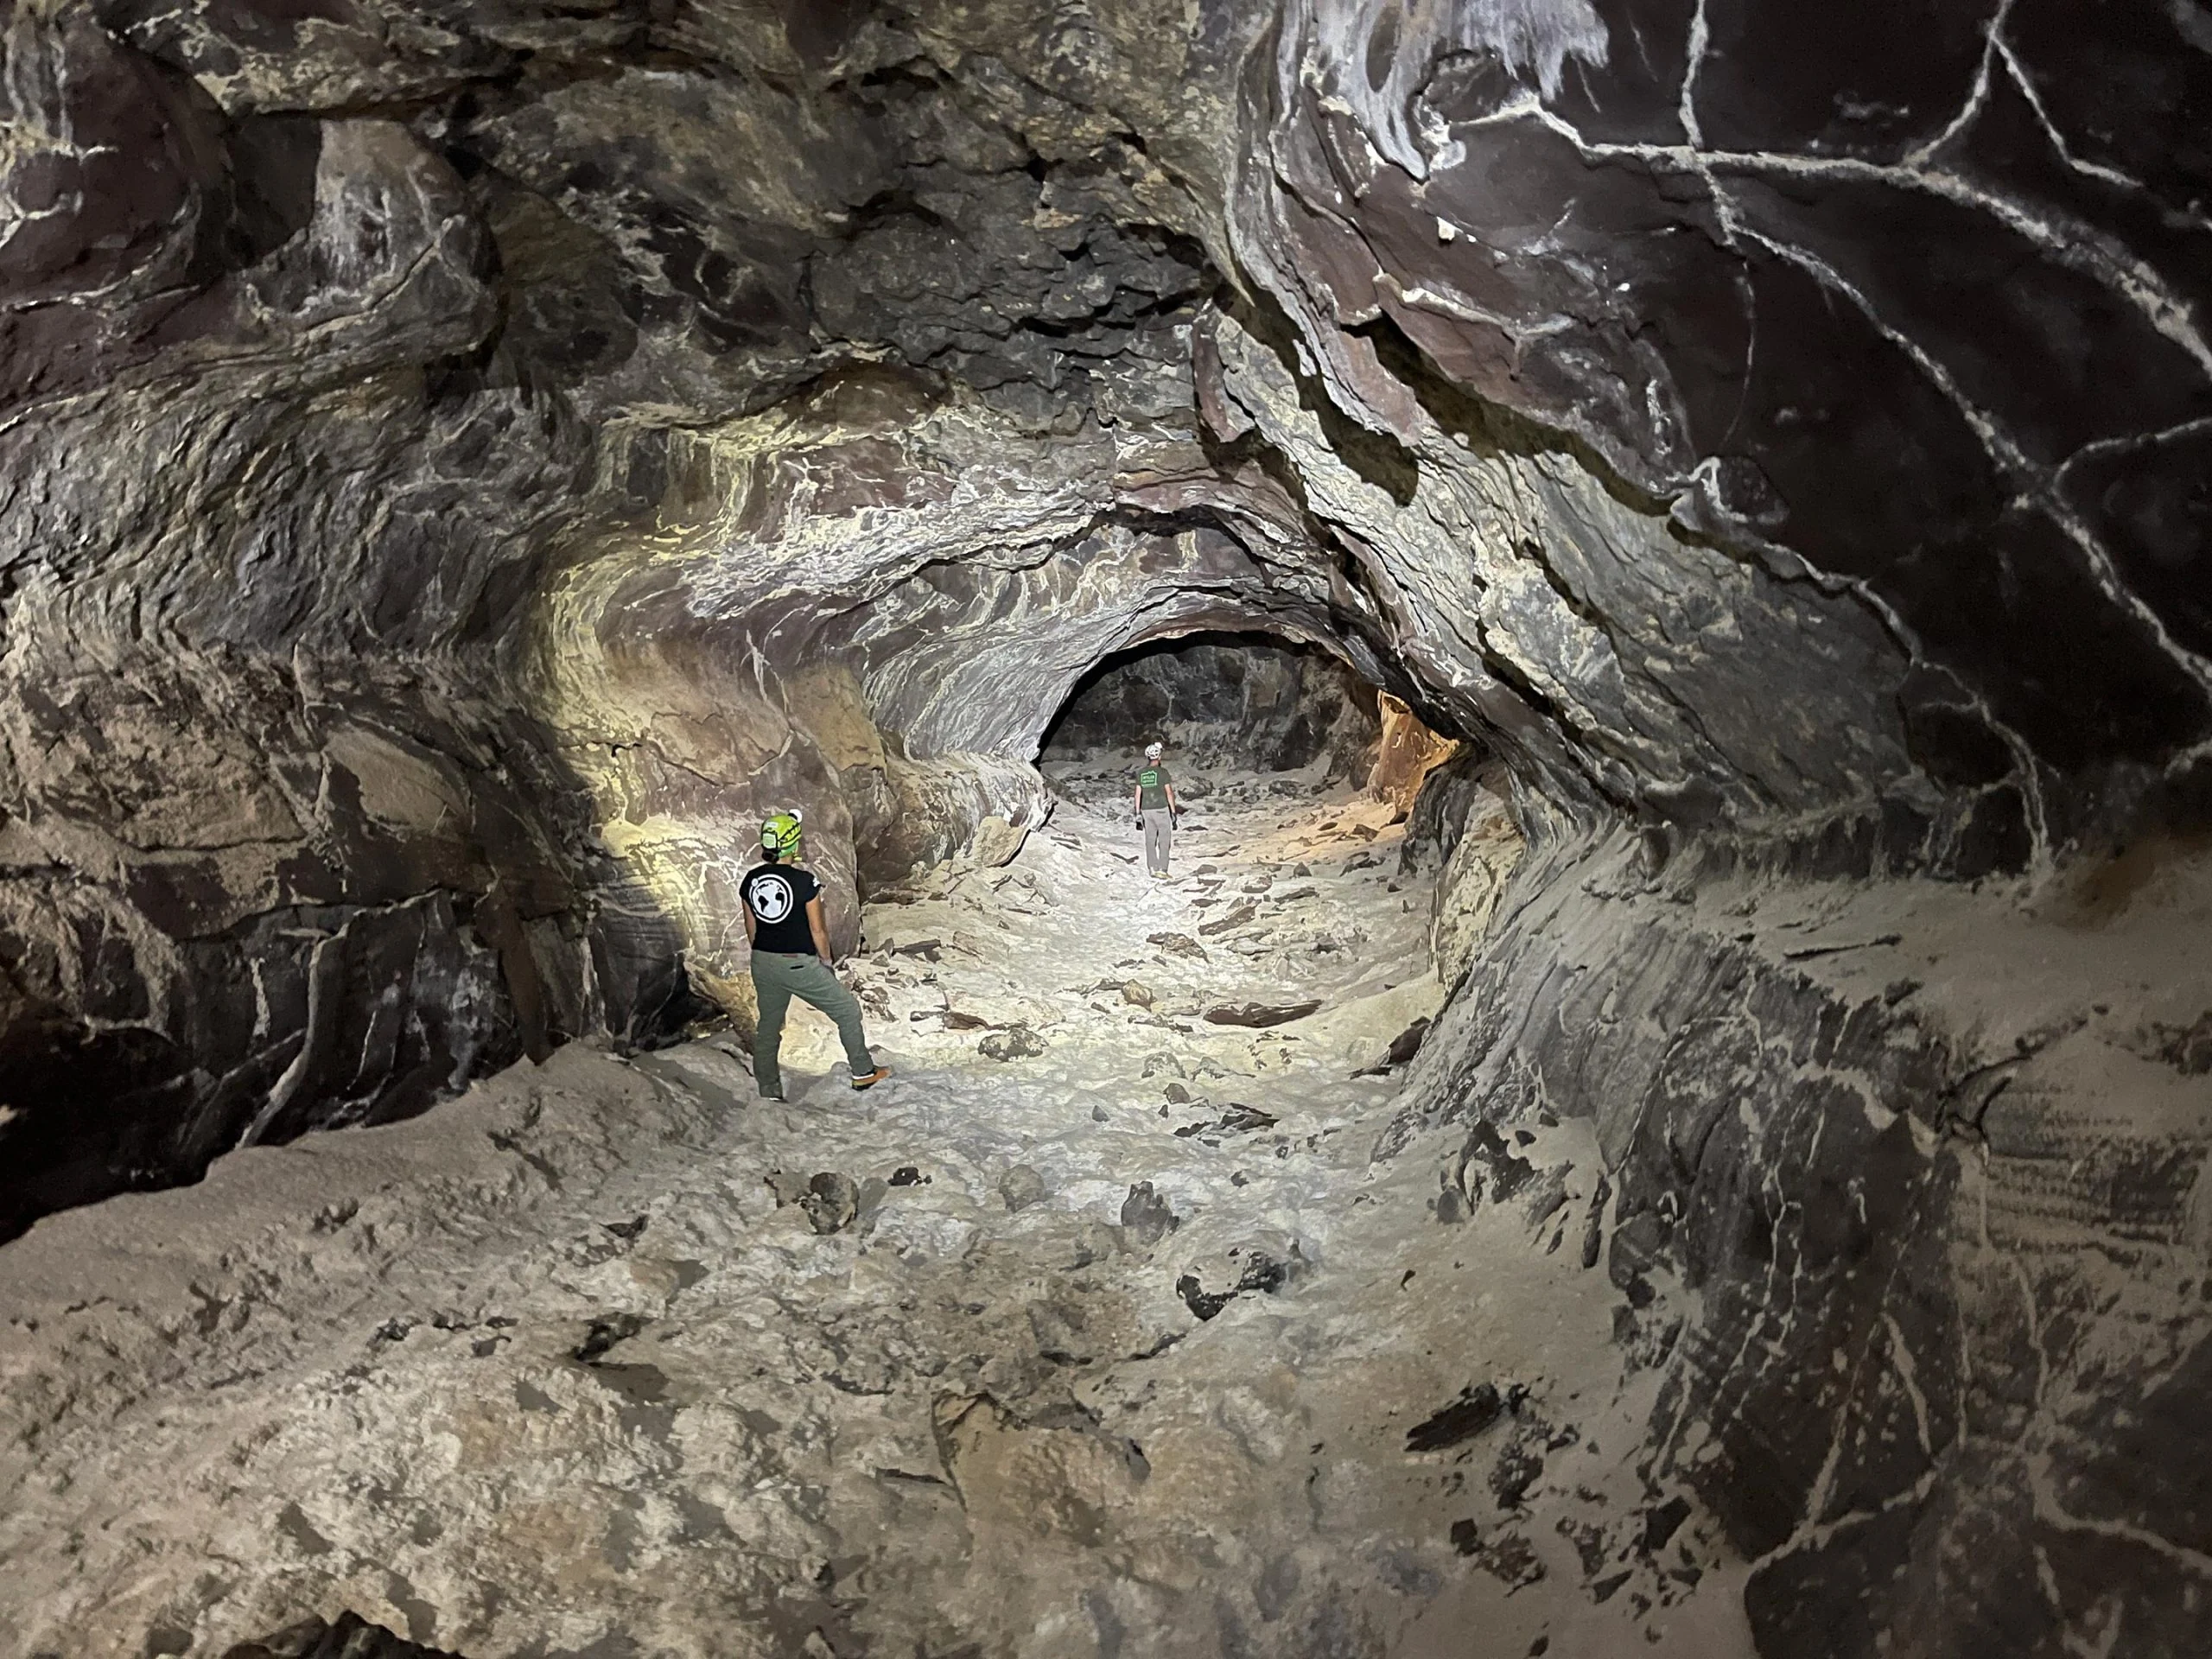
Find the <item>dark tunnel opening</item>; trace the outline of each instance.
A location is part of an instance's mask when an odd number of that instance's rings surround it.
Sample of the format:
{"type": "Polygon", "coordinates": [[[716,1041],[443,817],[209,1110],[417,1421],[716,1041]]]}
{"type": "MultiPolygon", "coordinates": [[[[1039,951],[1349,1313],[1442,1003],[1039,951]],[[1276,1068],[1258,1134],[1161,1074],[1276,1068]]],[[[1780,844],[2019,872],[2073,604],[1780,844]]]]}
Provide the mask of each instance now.
{"type": "Polygon", "coordinates": [[[1382,733],[1384,709],[1381,693],[1344,660],[1318,645],[1271,632],[1205,632],[1150,641],[1108,655],[1078,681],[1046,731],[1039,760],[1043,767],[1085,760],[1104,752],[1139,751],[1155,740],[1194,761],[1259,772],[1294,772],[1325,762],[1321,776],[1331,782],[1370,772],[1382,733]]]}
{"type": "Polygon", "coordinates": [[[1077,682],[1045,732],[1037,764],[1050,786],[1065,799],[1102,800],[1120,791],[1148,742],[1161,742],[1168,765],[1194,769],[1182,786],[1191,798],[1204,798],[1218,790],[1293,798],[1347,785],[1390,804],[1394,819],[1419,815],[1408,844],[1409,860],[1435,850],[1448,856],[1471,791],[1503,797],[1508,787],[1493,754],[1480,740],[1450,737],[1431,728],[1408,703],[1373,684],[1347,661],[1319,644],[1262,630],[1211,630],[1143,642],[1106,656],[1077,682]]]}

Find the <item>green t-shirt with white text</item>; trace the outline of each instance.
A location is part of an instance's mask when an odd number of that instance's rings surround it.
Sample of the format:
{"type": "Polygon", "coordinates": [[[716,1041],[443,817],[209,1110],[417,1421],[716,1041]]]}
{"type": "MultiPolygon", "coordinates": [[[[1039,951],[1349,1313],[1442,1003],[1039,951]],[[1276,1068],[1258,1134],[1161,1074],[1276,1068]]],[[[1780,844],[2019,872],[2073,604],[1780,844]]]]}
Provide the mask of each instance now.
{"type": "Polygon", "coordinates": [[[1141,810],[1165,810],[1170,805],[1167,792],[1169,779],[1167,771],[1162,765],[1147,764],[1137,774],[1137,781],[1141,791],[1140,803],[1141,810]]]}

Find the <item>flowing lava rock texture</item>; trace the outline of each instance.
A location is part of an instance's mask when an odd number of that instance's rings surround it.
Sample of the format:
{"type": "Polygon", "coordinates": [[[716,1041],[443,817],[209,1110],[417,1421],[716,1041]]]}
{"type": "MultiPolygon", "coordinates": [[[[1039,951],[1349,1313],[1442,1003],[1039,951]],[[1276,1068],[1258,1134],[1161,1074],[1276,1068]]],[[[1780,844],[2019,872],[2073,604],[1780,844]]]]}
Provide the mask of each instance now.
{"type": "MultiPolygon", "coordinates": [[[[0,1211],[10,1624],[68,1654],[405,1639],[472,1654],[982,1648],[987,1653],[1642,1651],[2197,1654],[2212,1645],[2212,22],[2190,1],[1946,0],[1828,9],[1767,0],[16,0],[1,14],[0,1211]],[[1315,836],[1367,831],[1333,875],[1096,907],[1095,934],[1032,951],[936,907],[977,880],[1020,923],[1019,882],[1116,875],[1101,828],[1060,845],[1040,757],[1057,712],[1116,655],[1197,633],[1274,635],[1370,686],[1386,763],[1325,830],[1326,759],[1265,798],[1315,836]],[[957,1190],[1041,1230],[992,1272],[1073,1285],[1076,1231],[1104,1226],[1145,1261],[1115,1333],[1217,1354],[1169,1393],[1266,1473],[1122,1445],[1109,1403],[960,1378],[868,1463],[752,1423],[632,1319],[668,1318],[653,1205],[679,1193],[706,1272],[755,1226],[791,1233],[716,1318],[791,1322],[770,1370],[911,1405],[931,1364],[1106,1355],[1045,1319],[976,1344],[949,1332],[1052,1297],[1012,1289],[921,1329],[846,1252],[904,1213],[946,1285],[991,1252],[929,1207],[957,1190]],[[763,811],[800,804],[842,956],[873,899],[931,920],[872,975],[981,972],[1015,988],[899,1032],[962,1043],[1043,1152],[976,1142],[913,1082],[880,1201],[868,1117],[753,1115],[737,1058],[681,1038],[720,1018],[741,1055],[753,1017],[735,887],[763,811]],[[1125,1062],[1060,1032],[1069,964],[1133,964],[1089,1017],[1195,1054],[1301,1032],[1366,976],[1435,976],[1429,1006],[1383,1008],[1298,1101],[1190,1096],[1192,1133],[1125,1158],[1080,1099],[1125,1062]],[[1309,1200],[1215,1185],[1196,1211],[1173,1171],[1302,1115],[1338,1127],[1309,1200]],[[1281,964],[1239,948],[1271,904],[1340,906],[1349,880],[1390,928],[1281,964]],[[575,1397],[428,1435],[512,1348],[507,1306],[575,1397]],[[1249,1325],[1309,1298],[1324,1400],[1273,1378],[1249,1325]],[[678,1454],[716,1472],[724,1531],[658,1508],[678,1454]],[[885,1553],[848,1608],[847,1498],[908,1537],[885,1553]],[[529,1435],[580,1413],[610,1425],[568,1484],[529,1435]],[[1433,1287],[1474,1237],[1498,1300],[1433,1287]],[[798,1183],[717,1193],[701,1148],[798,1183]],[[1028,1603],[981,1568],[1046,1536],[1028,1603]],[[174,1526],[126,1575],[98,1538],[174,1526]],[[388,1356],[437,1352],[349,1415],[388,1356]],[[1207,1009],[1292,1009],[1280,1027],[1218,1027],[1207,1009]],[[920,1473],[893,1516],[874,1468],[920,1473]],[[1111,1163],[1115,1195],[1055,1185],[1111,1163]]],[[[1128,781],[1045,755],[1072,824],[1128,781]]],[[[1217,719],[1222,663],[1162,671],[1217,719]]]]}

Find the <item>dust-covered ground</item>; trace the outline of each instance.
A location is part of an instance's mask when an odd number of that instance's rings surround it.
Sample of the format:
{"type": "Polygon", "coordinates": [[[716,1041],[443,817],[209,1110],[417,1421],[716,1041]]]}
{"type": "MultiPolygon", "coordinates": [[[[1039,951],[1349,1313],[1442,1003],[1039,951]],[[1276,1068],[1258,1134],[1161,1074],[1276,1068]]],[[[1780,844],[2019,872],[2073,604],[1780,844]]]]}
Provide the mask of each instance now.
{"type": "Polygon", "coordinates": [[[896,1077],[865,1096],[849,1091],[828,1021],[800,1010],[785,1043],[788,1106],[756,1102],[741,1049],[727,1035],[627,1060],[578,1046],[502,1075],[419,1121],[232,1155],[200,1185],[52,1217],[0,1254],[0,1648],[24,1655],[200,1654],[347,1610],[418,1642],[472,1656],[1311,1656],[1748,1653],[1727,1554],[1681,1501],[1650,1508],[1632,1468],[1650,1383],[1623,1377],[1601,1256],[1607,1203],[1587,1125],[1544,1123],[1370,1164],[1405,1084],[1391,1045],[1442,1000],[1431,965],[1432,877],[1404,871],[1389,807],[1305,777],[1183,779],[1192,805],[1170,883],[1146,878],[1116,760],[1056,772],[1065,802],[1005,867],[946,866],[865,915],[867,950],[845,969],[896,1077]]]}

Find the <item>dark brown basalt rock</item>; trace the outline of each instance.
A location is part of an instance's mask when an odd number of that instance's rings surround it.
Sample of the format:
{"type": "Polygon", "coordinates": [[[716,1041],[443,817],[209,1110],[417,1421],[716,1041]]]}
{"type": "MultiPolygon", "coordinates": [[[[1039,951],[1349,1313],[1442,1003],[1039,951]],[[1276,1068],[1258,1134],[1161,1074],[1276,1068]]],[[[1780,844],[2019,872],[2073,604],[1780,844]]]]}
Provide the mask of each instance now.
{"type": "MultiPolygon", "coordinates": [[[[2028,1466],[2048,1457],[2066,1515],[2126,1505],[2185,1531],[2190,1506],[2117,1478],[2107,1436],[2188,1393],[2203,1315],[2193,1295],[2174,1294],[2134,1241],[2177,1239],[2186,1205],[2176,1177],[2196,1163],[2145,1115],[2119,1120],[2065,1084],[2064,1046],[2131,1043],[2137,1033],[2094,1012],[2024,1034],[1991,1065],[1877,985],[1851,1000],[1804,976],[1807,966],[1911,944],[1841,940],[1834,952],[1699,922],[1658,893],[1586,877],[1516,914],[1441,1039],[1452,1073],[1421,1091],[1449,1117],[1477,1116],[1468,1166],[1493,1169],[1505,1142],[1491,1125],[1534,1120],[1541,1109],[1593,1116],[1618,1194],[1602,1255],[1622,1299],[1618,1327],[1628,1363],[1665,1370],[1651,1443],[1664,1449],[1706,1425],[1714,1437],[1691,1464],[1659,1451],[1651,1472],[1693,1488],[1756,1567],[1746,1602],[1763,1652],[1868,1651],[1904,1620],[1935,1620],[1934,1651],[1966,1653],[2066,1627],[2089,1580],[2012,1580],[1988,1552],[2031,1523],[2028,1466]],[[2171,1357],[2152,1377],[2106,1370],[2082,1326],[2040,1353],[2027,1332],[2038,1308],[2075,1305],[2103,1269],[2061,1249],[2022,1262],[2054,1225],[2107,1242],[2116,1275],[2146,1300],[2110,1317],[2171,1357]],[[2062,1193],[2037,1194],[2039,1160],[2093,1117],[2106,1124],[2062,1193]],[[2034,1434],[2033,1413],[2054,1385],[2054,1363],[2065,1373],[2082,1437],[2056,1446],[2034,1434]],[[1634,1005],[1660,1020],[1648,1041],[1621,1041],[1602,1010],[1634,1005]],[[1491,1046],[1506,1029],[1541,1033],[1508,1050],[1491,1046]],[[1699,1298],[1699,1317],[1683,1319],[1673,1285],[1699,1298]]],[[[2131,1618],[2169,1630],[2171,1586],[2145,1561],[2126,1593],[2131,1618]]],[[[1599,1261],[1603,1191],[1592,1212],[1586,1260],[1599,1261]]]]}
{"type": "Polygon", "coordinates": [[[1490,1383],[1481,1383],[1462,1391],[1461,1395],[1406,1432],[1406,1444],[1408,1452],[1426,1452],[1450,1449],[1476,1437],[1493,1425],[1505,1408],[1497,1389],[1490,1383]]]}
{"type": "Polygon", "coordinates": [[[1217,1007],[1206,1010],[1204,1017],[1209,1024],[1265,1029],[1303,1019],[1318,1011],[1321,1005],[1319,1001],[1308,1001],[1293,1004],[1270,1005],[1254,1003],[1217,1007]]]}
{"type": "MultiPolygon", "coordinates": [[[[226,1150],[418,1114],[485,1072],[583,1039],[644,1048],[710,1012],[750,1018],[735,890],[766,811],[801,805],[839,951],[858,945],[861,899],[1006,859],[1052,806],[1034,766],[1058,710],[1102,744],[1192,703],[1271,763],[1337,762],[1371,741],[1370,687],[1467,746],[1412,806],[1404,871],[1451,870],[1475,801],[1506,795],[1531,849],[1427,1036],[1385,1157],[1430,1144],[1468,1238],[1560,1166],[1514,1134],[1588,1127],[1602,1170],[1561,1218],[1615,1290],[1622,1365],[1659,1370],[1648,1499],[1675,1492],[1753,1566],[1745,1604],[1764,1652],[1872,1655],[1907,1630],[1927,1653],[2206,1649],[2198,1437],[2206,1394],[2202,959],[2185,947],[2211,821],[2212,41],[2201,5],[1638,0],[1024,4],[535,4],[533,0],[40,0],[0,19],[0,1239],[58,1208],[194,1179],[226,1150]],[[1094,708],[1079,695],[1099,664],[1204,632],[1311,643],[1320,657],[1129,677],[1094,708]]],[[[1519,1532],[1436,1520],[1437,1552],[1527,1586],[1545,1567],[1519,1532]]],[[[1142,924],[1178,969],[1262,913],[1230,899],[1202,925],[1142,924]]],[[[1121,1216],[1124,1243],[1155,1246],[1176,1219],[1147,1186],[1121,1216]]],[[[1011,1061],[1044,1042],[1024,1026],[985,1039],[1011,1061]]]]}
{"type": "MultiPolygon", "coordinates": [[[[222,1659],[461,1659],[447,1650],[414,1643],[346,1611],[333,1622],[318,1618],[307,1620],[257,1641],[239,1643],[227,1649],[222,1659]]],[[[150,1636],[149,1652],[172,1651],[154,1644],[150,1636]]]]}

